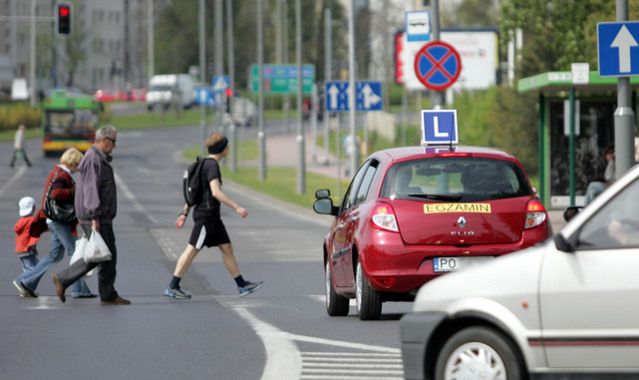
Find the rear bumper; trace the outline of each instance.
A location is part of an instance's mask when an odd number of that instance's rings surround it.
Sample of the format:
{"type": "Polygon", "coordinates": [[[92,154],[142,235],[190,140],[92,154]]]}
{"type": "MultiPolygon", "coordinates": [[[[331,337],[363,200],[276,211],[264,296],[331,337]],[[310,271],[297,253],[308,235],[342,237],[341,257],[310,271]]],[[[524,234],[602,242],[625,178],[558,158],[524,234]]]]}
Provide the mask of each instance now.
{"type": "MultiPolygon", "coordinates": [[[[409,313],[404,315],[400,321],[400,331],[401,349],[405,380],[421,380],[426,379],[429,372],[426,369],[426,350],[430,339],[437,326],[448,316],[442,312],[428,312],[424,313],[409,313]]],[[[429,364],[434,365],[434,363],[429,364]]]]}

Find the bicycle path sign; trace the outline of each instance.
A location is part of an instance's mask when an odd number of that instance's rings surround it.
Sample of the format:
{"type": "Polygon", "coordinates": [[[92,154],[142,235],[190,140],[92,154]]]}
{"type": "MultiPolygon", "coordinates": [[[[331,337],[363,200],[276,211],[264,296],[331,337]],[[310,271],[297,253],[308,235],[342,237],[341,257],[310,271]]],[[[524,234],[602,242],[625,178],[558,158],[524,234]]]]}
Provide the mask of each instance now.
{"type": "Polygon", "coordinates": [[[416,54],[414,64],[414,68],[417,78],[423,85],[429,89],[438,91],[444,90],[453,85],[458,78],[461,72],[462,64],[460,56],[453,46],[440,40],[427,42],[416,54]]]}

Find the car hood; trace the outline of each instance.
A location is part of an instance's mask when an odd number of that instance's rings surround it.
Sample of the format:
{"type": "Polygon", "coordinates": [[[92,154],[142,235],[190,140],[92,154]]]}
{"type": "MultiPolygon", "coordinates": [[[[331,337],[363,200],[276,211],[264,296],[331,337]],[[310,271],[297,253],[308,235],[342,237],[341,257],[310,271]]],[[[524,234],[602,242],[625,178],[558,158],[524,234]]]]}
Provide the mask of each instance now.
{"type": "Polygon", "coordinates": [[[413,308],[415,312],[432,311],[444,311],[448,313],[454,313],[470,305],[484,302],[495,303],[511,309],[521,309],[524,302],[527,310],[532,311],[538,309],[538,285],[542,261],[548,249],[548,245],[555,243],[550,239],[534,247],[503,256],[489,262],[463,270],[442,276],[424,285],[419,291],[416,297],[413,308]]]}

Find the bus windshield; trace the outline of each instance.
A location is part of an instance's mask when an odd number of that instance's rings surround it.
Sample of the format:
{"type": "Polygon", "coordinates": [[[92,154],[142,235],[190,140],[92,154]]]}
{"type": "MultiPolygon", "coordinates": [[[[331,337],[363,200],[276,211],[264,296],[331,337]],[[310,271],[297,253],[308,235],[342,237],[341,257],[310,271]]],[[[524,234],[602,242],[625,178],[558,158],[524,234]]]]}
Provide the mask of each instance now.
{"type": "Polygon", "coordinates": [[[93,134],[98,124],[98,116],[93,110],[85,109],[77,109],[75,110],[48,110],[45,114],[45,133],[51,137],[68,138],[79,138],[86,137],[93,134]]]}

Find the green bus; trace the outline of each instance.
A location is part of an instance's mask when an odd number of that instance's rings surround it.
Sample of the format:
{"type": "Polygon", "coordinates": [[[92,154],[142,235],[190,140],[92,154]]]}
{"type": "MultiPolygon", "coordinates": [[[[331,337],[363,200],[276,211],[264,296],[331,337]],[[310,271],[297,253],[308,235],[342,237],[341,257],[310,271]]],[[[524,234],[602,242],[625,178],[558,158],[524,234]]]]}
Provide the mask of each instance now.
{"type": "Polygon", "coordinates": [[[42,146],[45,156],[61,152],[70,147],[75,147],[84,152],[88,150],[94,142],[96,130],[99,124],[102,105],[90,95],[72,94],[64,90],[55,90],[42,102],[42,121],[43,137],[42,146]]]}

